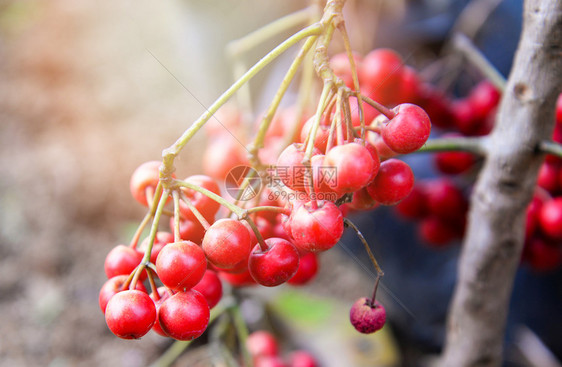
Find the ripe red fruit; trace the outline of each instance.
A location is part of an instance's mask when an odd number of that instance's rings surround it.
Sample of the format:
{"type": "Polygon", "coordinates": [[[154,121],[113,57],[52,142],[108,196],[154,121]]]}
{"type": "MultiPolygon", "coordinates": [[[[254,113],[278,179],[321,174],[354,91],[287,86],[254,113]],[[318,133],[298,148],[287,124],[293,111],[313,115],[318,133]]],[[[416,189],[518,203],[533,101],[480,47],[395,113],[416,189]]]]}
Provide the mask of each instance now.
{"type": "Polygon", "coordinates": [[[427,197],[423,188],[419,185],[414,185],[413,189],[408,196],[407,196],[395,206],[396,211],[401,215],[406,218],[411,219],[420,219],[424,217],[428,214],[428,208],[427,197]]]}
{"type": "Polygon", "coordinates": [[[318,272],[318,258],[317,254],[311,252],[307,252],[300,256],[299,265],[297,271],[294,276],[290,278],[286,283],[296,286],[307,284],[309,282],[315,277],[318,272]]]}
{"type": "Polygon", "coordinates": [[[315,358],[308,352],[304,351],[295,351],[291,353],[290,358],[289,357],[290,362],[289,366],[292,367],[318,367],[318,365],[315,358]]]}
{"type": "Polygon", "coordinates": [[[249,352],[253,357],[270,356],[277,356],[279,353],[279,349],[277,341],[275,337],[270,333],[266,331],[262,330],[258,330],[251,333],[248,337],[246,341],[246,346],[249,352]]]}
{"type": "Polygon", "coordinates": [[[327,201],[319,201],[316,208],[311,202],[294,209],[289,223],[289,227],[296,246],[303,251],[316,252],[328,250],[334,246],[342,236],[344,228],[343,223],[343,216],[340,210],[334,203],[327,201]]]}
{"type": "Polygon", "coordinates": [[[240,273],[234,273],[224,272],[220,271],[219,274],[220,278],[226,281],[232,286],[236,288],[256,285],[257,283],[251,275],[248,269],[240,273]]]}
{"type": "Polygon", "coordinates": [[[489,80],[483,80],[472,89],[468,97],[468,101],[475,117],[479,119],[485,119],[497,106],[501,96],[500,92],[497,89],[489,80]]]}
{"type": "MultiPolygon", "coordinates": [[[[299,144],[293,143],[283,150],[283,151],[279,156],[277,161],[276,170],[277,175],[286,186],[293,190],[300,191],[305,191],[305,187],[306,167],[301,163],[304,158],[304,148],[303,144],[299,144]]],[[[312,155],[320,154],[320,151],[315,147],[312,155]]]]}
{"type": "MultiPolygon", "coordinates": [[[[331,68],[334,72],[334,74],[343,80],[347,87],[354,89],[354,84],[352,74],[351,65],[347,53],[343,52],[334,55],[331,57],[329,63],[331,68]]],[[[352,56],[357,70],[359,70],[362,63],[362,58],[359,54],[354,52],[352,56]]]]}
{"type": "Polygon", "coordinates": [[[543,188],[551,193],[556,193],[559,188],[558,179],[559,181],[560,168],[558,163],[546,161],[541,165],[538,175],[537,180],[537,185],[543,188]]]}
{"type": "Polygon", "coordinates": [[[163,248],[158,256],[156,263],[156,270],[160,279],[165,286],[173,290],[178,291],[191,288],[197,284],[204,276],[207,266],[207,262],[203,251],[196,243],[189,241],[182,241],[169,244],[163,248]]]}
{"type": "Polygon", "coordinates": [[[221,181],[234,179],[234,177],[229,177],[229,173],[234,167],[248,165],[247,153],[243,145],[232,136],[231,134],[220,136],[210,142],[203,154],[202,165],[205,174],[221,181]]]}
{"type": "Polygon", "coordinates": [[[430,135],[431,129],[431,123],[428,115],[422,108],[413,104],[406,103],[396,106],[393,110],[395,116],[385,125],[383,125],[381,133],[383,139],[390,149],[398,153],[407,154],[416,151],[424,145],[430,135]]]}
{"type": "MultiPolygon", "coordinates": [[[[113,248],[106,257],[104,265],[105,272],[108,279],[118,275],[129,275],[141,262],[143,257],[142,253],[130,247],[121,244],[113,248]]],[[[140,280],[146,279],[146,271],[142,272],[140,280]]]]}
{"type": "Polygon", "coordinates": [[[401,83],[403,68],[403,61],[400,55],[390,49],[379,48],[369,52],[363,59],[360,69],[360,80],[362,84],[362,93],[368,96],[374,100],[384,105],[389,105],[394,104],[400,95],[401,83]]]}
{"type": "Polygon", "coordinates": [[[562,124],[562,92],[558,97],[556,107],[556,120],[557,124],[562,124]]]}
{"type": "Polygon", "coordinates": [[[379,330],[383,327],[386,321],[386,312],[383,306],[379,302],[375,301],[374,306],[371,302],[371,299],[364,297],[356,301],[351,308],[350,313],[350,320],[355,329],[364,334],[369,334],[379,330]]]}
{"type": "Polygon", "coordinates": [[[539,216],[539,222],[541,230],[547,235],[553,239],[562,240],[562,197],[558,197],[544,203],[540,211],[539,216]]]}
{"type": "Polygon", "coordinates": [[[200,282],[195,285],[192,289],[198,291],[204,296],[207,301],[208,305],[211,309],[219,302],[222,297],[222,284],[216,272],[211,270],[207,270],[204,275],[200,282]]]}
{"type": "MultiPolygon", "coordinates": [[[[151,253],[150,262],[155,263],[158,255],[162,248],[168,244],[174,242],[173,234],[169,232],[163,232],[161,231],[156,233],[156,235],[152,249],[151,253]]],[[[148,246],[149,238],[150,237],[146,237],[141,243],[138,248],[139,248],[140,252],[144,253],[148,246]]]]}
{"type": "Polygon", "coordinates": [[[153,195],[159,182],[159,170],[162,162],[158,161],[149,161],[140,165],[133,173],[130,180],[130,191],[133,197],[140,203],[145,206],[148,206],[146,194],[147,194],[147,189],[152,191],[153,195]]]}
{"type": "MultiPolygon", "coordinates": [[[[209,221],[213,221],[216,214],[220,207],[218,202],[199,192],[188,188],[182,187],[181,190],[182,192],[202,215],[209,221]]],[[[221,194],[219,186],[211,177],[204,175],[194,175],[185,179],[185,181],[210,191],[220,196],[221,194]]],[[[182,201],[180,201],[180,210],[182,217],[186,219],[197,220],[190,208],[182,201]]]]}
{"type": "Polygon", "coordinates": [[[419,224],[418,231],[421,238],[426,243],[435,247],[440,247],[445,245],[457,237],[458,232],[451,223],[448,223],[444,220],[435,216],[429,216],[429,217],[422,219],[419,224]]]}
{"type": "MultiPolygon", "coordinates": [[[[150,293],[150,298],[154,301],[157,314],[159,309],[163,302],[171,296],[170,292],[168,291],[166,287],[158,287],[157,290],[159,297],[157,301],[154,292],[150,293]]],[[[157,334],[167,337],[166,333],[163,331],[158,320],[157,318],[152,328],[157,334]]]]}
{"type": "Polygon", "coordinates": [[[390,159],[381,163],[379,172],[371,184],[366,187],[372,198],[383,205],[392,205],[398,203],[403,199],[411,192],[414,185],[414,175],[409,165],[402,161],[397,159],[390,159]]]}
{"type": "Polygon", "coordinates": [[[334,167],[337,179],[335,183],[331,188],[340,195],[346,193],[356,191],[366,186],[372,179],[378,170],[379,167],[378,154],[375,162],[371,153],[365,146],[358,143],[353,142],[333,147],[325,156],[324,164],[331,167],[334,167]]]}
{"type": "MultiPolygon", "coordinates": [[[[330,125],[323,124],[321,122],[317,130],[316,136],[314,142],[314,146],[321,152],[325,152],[329,137],[330,125]]],[[[315,121],[315,117],[313,116],[305,123],[301,131],[300,136],[300,142],[303,143],[305,142],[315,121]]]]}
{"type": "MultiPolygon", "coordinates": [[[[476,160],[474,155],[470,153],[461,151],[450,151],[448,152],[439,152],[434,155],[434,160],[436,168],[441,172],[447,174],[456,175],[465,172],[471,168],[474,164],[476,160]]],[[[461,136],[460,134],[452,133],[447,134],[443,134],[442,137],[457,137],[461,136]]]]}
{"type": "Polygon", "coordinates": [[[427,201],[428,209],[430,213],[444,219],[449,220],[453,217],[464,216],[468,208],[468,203],[460,188],[457,187],[453,181],[445,178],[438,178],[425,183],[425,194],[427,197],[427,201]]]}
{"type": "MultiPolygon", "coordinates": [[[[337,181],[336,171],[334,167],[329,167],[325,162],[326,155],[321,154],[311,157],[311,165],[313,185],[316,198],[320,200],[328,200],[333,201],[337,200],[338,196],[333,190],[337,181]]],[[[306,192],[311,195],[310,185],[308,181],[308,175],[305,181],[306,192]]]]}
{"type": "MultiPolygon", "coordinates": [[[[180,219],[179,230],[181,239],[194,242],[200,245],[206,232],[203,226],[198,220],[185,219],[180,219]]],[[[170,228],[173,232],[175,224],[173,216],[170,220],[170,228]]]]}
{"type": "Polygon", "coordinates": [[[539,214],[544,201],[536,192],[527,208],[526,213],[526,226],[525,237],[527,240],[533,236],[537,229],[539,225],[539,214]]]}
{"type": "Polygon", "coordinates": [[[228,269],[233,267],[242,261],[248,258],[248,255],[251,249],[251,239],[248,230],[244,224],[239,221],[232,219],[225,218],[219,220],[209,227],[203,239],[202,247],[208,260],[213,264],[221,268],[228,269]]]}
{"type": "Polygon", "coordinates": [[[110,330],[117,336],[124,339],[137,339],[145,335],[152,327],[156,319],[156,311],[154,303],[147,293],[137,290],[126,290],[116,294],[108,301],[105,313],[106,322],[110,330]]]}
{"type": "Polygon", "coordinates": [[[248,266],[251,275],[255,281],[264,286],[271,287],[279,285],[287,281],[295,274],[298,269],[299,263],[299,255],[295,246],[289,241],[279,238],[270,238],[265,240],[265,244],[269,247],[263,252],[259,244],[255,246],[250,256],[248,266]]]}
{"type": "Polygon", "coordinates": [[[562,250],[558,244],[539,237],[532,237],[525,245],[523,253],[523,260],[532,268],[537,271],[543,271],[543,272],[555,270],[562,264],[562,250]]]}
{"type": "Polygon", "coordinates": [[[163,302],[160,307],[158,313],[158,320],[163,331],[169,336],[177,340],[181,340],[185,341],[192,340],[202,335],[209,323],[210,313],[209,307],[205,298],[202,294],[194,290],[187,290],[175,294],[163,302]]]}
{"type": "MultiPolygon", "coordinates": [[[[353,193],[352,200],[351,202],[345,203],[352,209],[361,211],[362,210],[369,210],[375,208],[378,204],[369,194],[366,188],[363,188],[353,193]]],[[[340,208],[341,210],[341,205],[340,208]]]]}
{"type": "MultiPolygon", "coordinates": [[[[128,275],[118,275],[107,280],[101,288],[99,294],[99,304],[102,311],[104,314],[108,302],[114,295],[125,290],[121,288],[128,278],[128,275]]],[[[142,282],[138,281],[136,284],[135,289],[141,291],[146,292],[146,289],[142,282]]]]}

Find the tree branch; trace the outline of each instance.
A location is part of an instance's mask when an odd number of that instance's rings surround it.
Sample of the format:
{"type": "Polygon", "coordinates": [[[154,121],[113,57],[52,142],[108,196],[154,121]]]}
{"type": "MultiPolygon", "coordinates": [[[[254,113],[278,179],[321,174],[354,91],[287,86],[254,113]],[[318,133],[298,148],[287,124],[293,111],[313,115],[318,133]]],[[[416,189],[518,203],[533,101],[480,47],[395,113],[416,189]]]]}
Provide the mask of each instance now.
{"type": "Polygon", "coordinates": [[[490,137],[488,155],[472,196],[468,227],[459,264],[459,275],[449,314],[446,344],[440,365],[444,367],[500,366],[502,358],[502,344],[509,302],[515,274],[523,245],[525,209],[531,199],[540,165],[545,155],[536,151],[541,141],[550,139],[554,126],[554,115],[556,99],[562,86],[562,2],[555,0],[534,0],[525,2],[524,27],[512,69],[500,107],[497,124],[490,137]]]}

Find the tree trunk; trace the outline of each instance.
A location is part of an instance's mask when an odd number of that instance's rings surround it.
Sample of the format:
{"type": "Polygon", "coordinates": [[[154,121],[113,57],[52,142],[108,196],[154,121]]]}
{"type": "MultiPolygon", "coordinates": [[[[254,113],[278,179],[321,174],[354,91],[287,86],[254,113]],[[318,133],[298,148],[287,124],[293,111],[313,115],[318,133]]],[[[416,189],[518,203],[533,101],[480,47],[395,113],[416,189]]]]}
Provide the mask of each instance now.
{"type": "Polygon", "coordinates": [[[500,366],[502,359],[502,348],[507,312],[516,270],[519,264],[524,239],[526,207],[532,197],[539,168],[544,156],[538,149],[540,141],[550,139],[555,121],[554,115],[556,99],[562,88],[562,0],[535,0],[525,2],[523,30],[511,73],[500,106],[495,128],[487,141],[487,158],[472,195],[468,226],[459,265],[458,281],[450,308],[446,343],[441,362],[442,367],[488,366],[500,366]]]}

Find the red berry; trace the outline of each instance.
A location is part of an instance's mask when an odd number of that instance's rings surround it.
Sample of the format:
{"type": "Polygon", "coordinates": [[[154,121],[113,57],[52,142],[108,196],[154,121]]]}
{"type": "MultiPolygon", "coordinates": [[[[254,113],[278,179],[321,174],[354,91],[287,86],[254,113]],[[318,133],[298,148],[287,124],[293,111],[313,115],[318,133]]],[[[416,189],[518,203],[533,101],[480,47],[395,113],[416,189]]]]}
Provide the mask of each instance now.
{"type": "MultiPolygon", "coordinates": [[[[347,55],[344,51],[343,53],[339,53],[332,56],[329,61],[330,67],[333,70],[334,74],[343,80],[347,87],[354,89],[354,84],[352,75],[351,64],[347,55]]],[[[353,57],[356,68],[359,69],[362,63],[362,58],[358,53],[353,53],[353,57]]]]}
{"type": "MultiPolygon", "coordinates": [[[[369,210],[375,208],[378,204],[369,194],[366,188],[363,188],[354,192],[352,197],[352,201],[347,204],[350,209],[357,210],[369,210]]],[[[341,210],[341,205],[340,208],[341,210]]]]}
{"type": "Polygon", "coordinates": [[[158,320],[163,331],[169,336],[177,340],[181,340],[185,341],[192,340],[201,336],[206,329],[209,323],[210,313],[209,307],[205,298],[202,294],[194,290],[187,290],[175,294],[164,301],[161,305],[158,312],[158,320]]]}
{"type": "MultiPolygon", "coordinates": [[[[321,152],[325,152],[328,141],[330,129],[330,125],[322,124],[322,121],[317,129],[316,136],[314,142],[314,146],[321,152]]],[[[315,121],[315,117],[313,116],[305,123],[301,131],[300,138],[300,142],[303,143],[305,142],[315,121]]]]}
{"type": "MultiPolygon", "coordinates": [[[[118,275],[130,275],[141,262],[143,257],[142,253],[130,247],[123,245],[118,245],[111,250],[106,257],[104,265],[105,272],[108,279],[118,275]]],[[[142,280],[146,279],[146,273],[144,270],[140,279],[142,280]]]]}
{"type": "Polygon", "coordinates": [[[371,299],[364,297],[356,301],[351,308],[350,313],[350,320],[355,329],[364,334],[369,334],[379,330],[383,327],[386,321],[386,313],[384,307],[379,302],[375,301],[374,306],[371,302],[371,299]]]}
{"type": "Polygon", "coordinates": [[[206,298],[208,305],[211,309],[219,302],[222,297],[222,284],[216,272],[211,270],[207,270],[204,275],[200,282],[195,285],[192,289],[199,292],[206,298]]]}
{"type": "Polygon", "coordinates": [[[539,225],[539,214],[543,204],[545,200],[535,193],[530,203],[527,208],[526,213],[526,225],[525,238],[527,239],[531,238],[536,231],[539,225]]]}
{"type": "MultiPolygon", "coordinates": [[[[283,150],[283,151],[278,158],[276,168],[276,174],[286,186],[293,190],[300,191],[305,191],[305,186],[306,168],[302,163],[304,156],[304,148],[302,144],[293,143],[283,150]]],[[[320,154],[320,151],[315,147],[312,155],[320,154]]]]}
{"type": "Polygon", "coordinates": [[[116,294],[108,301],[105,313],[106,322],[110,330],[117,336],[124,339],[137,339],[145,335],[152,327],[156,319],[156,311],[154,303],[147,293],[137,290],[126,290],[116,294]]]}
{"type": "Polygon", "coordinates": [[[156,270],[160,279],[165,286],[175,291],[179,291],[192,288],[203,278],[207,267],[207,262],[203,250],[196,243],[189,241],[182,241],[169,244],[163,248],[158,256],[156,263],[156,270]]]}
{"type": "MultiPolygon", "coordinates": [[[[147,199],[147,190],[150,190],[154,194],[159,181],[160,166],[162,162],[158,161],[149,161],[140,165],[133,173],[130,180],[130,191],[133,197],[140,203],[145,206],[148,206],[147,199]]],[[[175,178],[175,175],[171,176],[175,178]]]]}
{"type": "Polygon", "coordinates": [[[403,60],[395,51],[388,49],[380,48],[369,52],[363,59],[360,69],[360,80],[362,84],[362,92],[374,100],[382,104],[387,105],[394,104],[399,97],[401,86],[403,67],[403,60]]]}
{"type": "MultiPolygon", "coordinates": [[[[174,242],[174,236],[169,232],[161,232],[156,232],[156,236],[153,244],[151,253],[150,262],[155,263],[158,255],[162,248],[168,244],[174,242]]],[[[148,246],[149,238],[147,236],[139,246],[139,250],[144,253],[148,246]]]]}
{"type": "MultiPolygon", "coordinates": [[[[118,275],[107,280],[101,288],[99,294],[99,304],[102,311],[104,314],[108,302],[113,296],[119,292],[126,290],[122,288],[123,284],[125,283],[129,276],[127,275],[118,275]]],[[[146,289],[142,282],[138,281],[136,284],[135,289],[141,291],[146,292],[146,289]]]]}
{"type": "Polygon", "coordinates": [[[232,136],[231,134],[220,136],[210,142],[203,153],[202,164],[205,174],[221,181],[234,179],[227,174],[235,167],[248,165],[247,153],[243,145],[232,136]]]}
{"type": "Polygon", "coordinates": [[[379,167],[378,154],[375,162],[370,151],[363,145],[353,142],[333,147],[326,155],[324,164],[331,167],[334,167],[337,179],[334,186],[330,187],[338,194],[342,194],[356,191],[366,186],[378,171],[379,167]]]}
{"type": "Polygon", "coordinates": [[[501,96],[500,92],[497,89],[489,80],[483,80],[471,90],[470,94],[468,97],[468,101],[475,117],[479,119],[485,119],[497,106],[501,96]]]}
{"type": "MultiPolygon", "coordinates": [[[[149,295],[152,300],[154,301],[157,313],[162,303],[171,296],[170,292],[168,292],[166,287],[158,287],[157,290],[159,296],[158,300],[156,300],[156,296],[153,292],[149,295]]],[[[152,329],[158,334],[166,337],[168,336],[162,329],[158,320],[157,318],[156,321],[153,326],[152,329]]]]}
{"type": "MultiPolygon", "coordinates": [[[[191,241],[200,245],[206,232],[203,226],[198,220],[184,219],[180,219],[179,230],[180,234],[180,238],[187,241],[191,241]]],[[[173,216],[170,220],[170,228],[173,232],[175,224],[173,216]]]]}
{"type": "Polygon", "coordinates": [[[383,125],[381,133],[383,139],[390,149],[398,153],[405,154],[413,152],[417,150],[423,146],[429,137],[431,130],[431,122],[426,112],[420,107],[413,104],[405,103],[399,105],[393,109],[395,116],[385,125],[383,125]]]}
{"type": "Polygon", "coordinates": [[[562,124],[562,92],[558,97],[556,107],[556,120],[557,124],[562,124]]]}
{"type": "Polygon", "coordinates": [[[232,286],[236,288],[256,285],[257,283],[251,275],[247,267],[246,270],[240,273],[232,273],[220,271],[219,274],[220,278],[226,281],[232,286]]]}
{"type": "Polygon", "coordinates": [[[430,213],[444,219],[449,220],[454,217],[464,216],[468,208],[468,203],[461,190],[457,187],[453,181],[445,178],[440,178],[425,182],[424,188],[427,199],[428,209],[430,213]]]}
{"type": "Polygon", "coordinates": [[[287,282],[288,283],[295,286],[307,284],[309,282],[315,277],[318,271],[318,261],[317,254],[311,252],[307,252],[300,256],[299,265],[297,271],[294,276],[290,278],[287,282]]]}
{"type": "Polygon", "coordinates": [[[279,353],[279,347],[276,338],[269,332],[263,330],[259,330],[251,333],[248,337],[246,341],[246,346],[249,352],[253,357],[272,356],[277,356],[279,353]]]}
{"type": "Polygon", "coordinates": [[[552,200],[545,202],[542,207],[539,214],[539,222],[541,230],[547,235],[553,239],[562,240],[562,197],[557,197],[552,200]]]}
{"type": "MultiPolygon", "coordinates": [[[[182,192],[202,215],[209,221],[213,221],[216,214],[220,207],[220,203],[197,191],[183,187],[181,188],[182,192]]],[[[185,181],[210,191],[215,194],[221,195],[220,189],[218,185],[211,177],[204,175],[194,175],[185,179],[185,181]]],[[[190,208],[182,200],[180,203],[180,209],[182,217],[186,219],[197,220],[190,208]]]]}
{"type": "Polygon", "coordinates": [[[287,281],[295,274],[298,269],[299,263],[299,255],[297,250],[291,242],[280,238],[270,238],[265,240],[265,244],[269,247],[263,252],[259,244],[255,246],[250,256],[248,266],[251,276],[260,284],[269,287],[277,286],[287,281]]]}
{"type": "Polygon", "coordinates": [[[559,165],[560,164],[546,161],[541,165],[538,175],[537,180],[537,185],[543,188],[553,194],[557,192],[559,188],[559,184],[558,183],[560,171],[559,165]]]}
{"type": "Polygon", "coordinates": [[[427,215],[428,209],[427,197],[423,188],[419,185],[414,185],[412,191],[401,201],[395,206],[396,211],[401,215],[406,218],[411,219],[420,219],[427,215]]]}
{"type": "Polygon", "coordinates": [[[316,207],[310,202],[293,210],[289,227],[295,244],[300,250],[312,252],[326,251],[334,246],[342,236],[344,228],[343,223],[343,216],[340,210],[334,203],[327,201],[318,202],[316,207]]]}
{"type": "Polygon", "coordinates": [[[411,192],[414,185],[414,175],[409,165],[402,161],[397,159],[390,159],[381,163],[379,172],[371,184],[366,187],[372,198],[383,205],[392,205],[396,204],[406,197],[411,192]]]}
{"type": "Polygon", "coordinates": [[[251,248],[251,239],[248,230],[244,224],[237,220],[224,218],[219,220],[209,227],[203,239],[202,247],[208,260],[213,264],[224,269],[232,268],[242,261],[248,258],[251,248]]]}
{"type": "Polygon", "coordinates": [[[529,266],[535,270],[545,272],[554,270],[560,267],[562,263],[562,248],[557,244],[539,237],[533,237],[526,243],[523,254],[523,260],[529,264],[529,266]]]}
{"type": "Polygon", "coordinates": [[[428,244],[437,247],[444,246],[457,237],[458,232],[453,225],[438,217],[434,216],[429,216],[429,217],[422,219],[418,228],[419,234],[422,240],[428,244]]]}
{"type": "Polygon", "coordinates": [[[303,351],[295,351],[291,353],[290,358],[290,362],[289,366],[292,367],[318,367],[317,361],[316,360],[309,352],[303,351]]]}

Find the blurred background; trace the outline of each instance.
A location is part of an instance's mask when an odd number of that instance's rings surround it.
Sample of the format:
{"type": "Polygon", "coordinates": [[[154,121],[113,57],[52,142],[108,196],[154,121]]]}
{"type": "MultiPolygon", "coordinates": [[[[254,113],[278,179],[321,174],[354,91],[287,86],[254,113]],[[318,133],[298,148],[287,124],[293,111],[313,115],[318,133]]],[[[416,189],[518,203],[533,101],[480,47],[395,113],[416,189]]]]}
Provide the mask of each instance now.
{"type": "MultiPolygon", "coordinates": [[[[157,358],[171,342],[151,333],[139,341],[123,341],[109,333],[98,305],[98,292],[105,279],[102,263],[108,251],[119,243],[126,243],[145,211],[130,197],[128,186],[130,174],[142,161],[160,159],[162,149],[170,145],[233,81],[232,66],[225,54],[225,44],[305,5],[302,1],[213,0],[205,1],[127,1],[97,2],[62,0],[0,0],[0,366],[145,366],[157,358]]],[[[438,354],[443,335],[443,320],[454,279],[457,248],[438,255],[418,271],[401,256],[417,246],[406,223],[367,232],[387,274],[381,296],[388,302],[392,319],[388,331],[372,340],[350,332],[347,322],[348,308],[356,298],[370,294],[373,278],[366,262],[362,265],[355,259],[364,257],[354,238],[344,237],[345,249],[325,255],[318,281],[295,294],[285,290],[258,293],[264,300],[280,297],[288,322],[293,325],[294,343],[310,347],[326,366],[420,366],[428,362],[422,356],[438,354]],[[326,316],[307,325],[294,309],[294,298],[304,295],[318,297],[302,307],[318,307],[318,313],[326,316]],[[390,250],[395,243],[409,243],[409,250],[390,250]],[[401,235],[388,235],[393,228],[401,235]],[[423,269],[434,272],[429,278],[423,269]],[[383,241],[387,247],[376,248],[383,241]]],[[[439,54],[453,26],[468,31],[506,76],[520,29],[522,1],[480,1],[480,12],[465,14],[467,1],[428,0],[424,1],[347,0],[348,25],[354,49],[363,54],[378,46],[391,46],[399,50],[411,66],[439,54]],[[474,14],[491,14],[496,15],[496,22],[473,24],[474,14]]],[[[280,76],[290,60],[290,52],[251,85],[257,114],[270,99],[275,85],[267,81],[280,76]]],[[[201,151],[206,137],[200,133],[184,150],[177,161],[178,177],[202,172],[201,151]]],[[[290,34],[289,30],[247,54],[248,66],[290,34]]],[[[209,365],[204,354],[184,360],[181,365],[209,365]]],[[[376,214],[379,223],[396,223],[384,210],[376,214]]],[[[373,217],[357,216],[359,227],[372,227],[373,217]]],[[[420,158],[412,163],[423,177],[427,162],[420,158]]]]}

